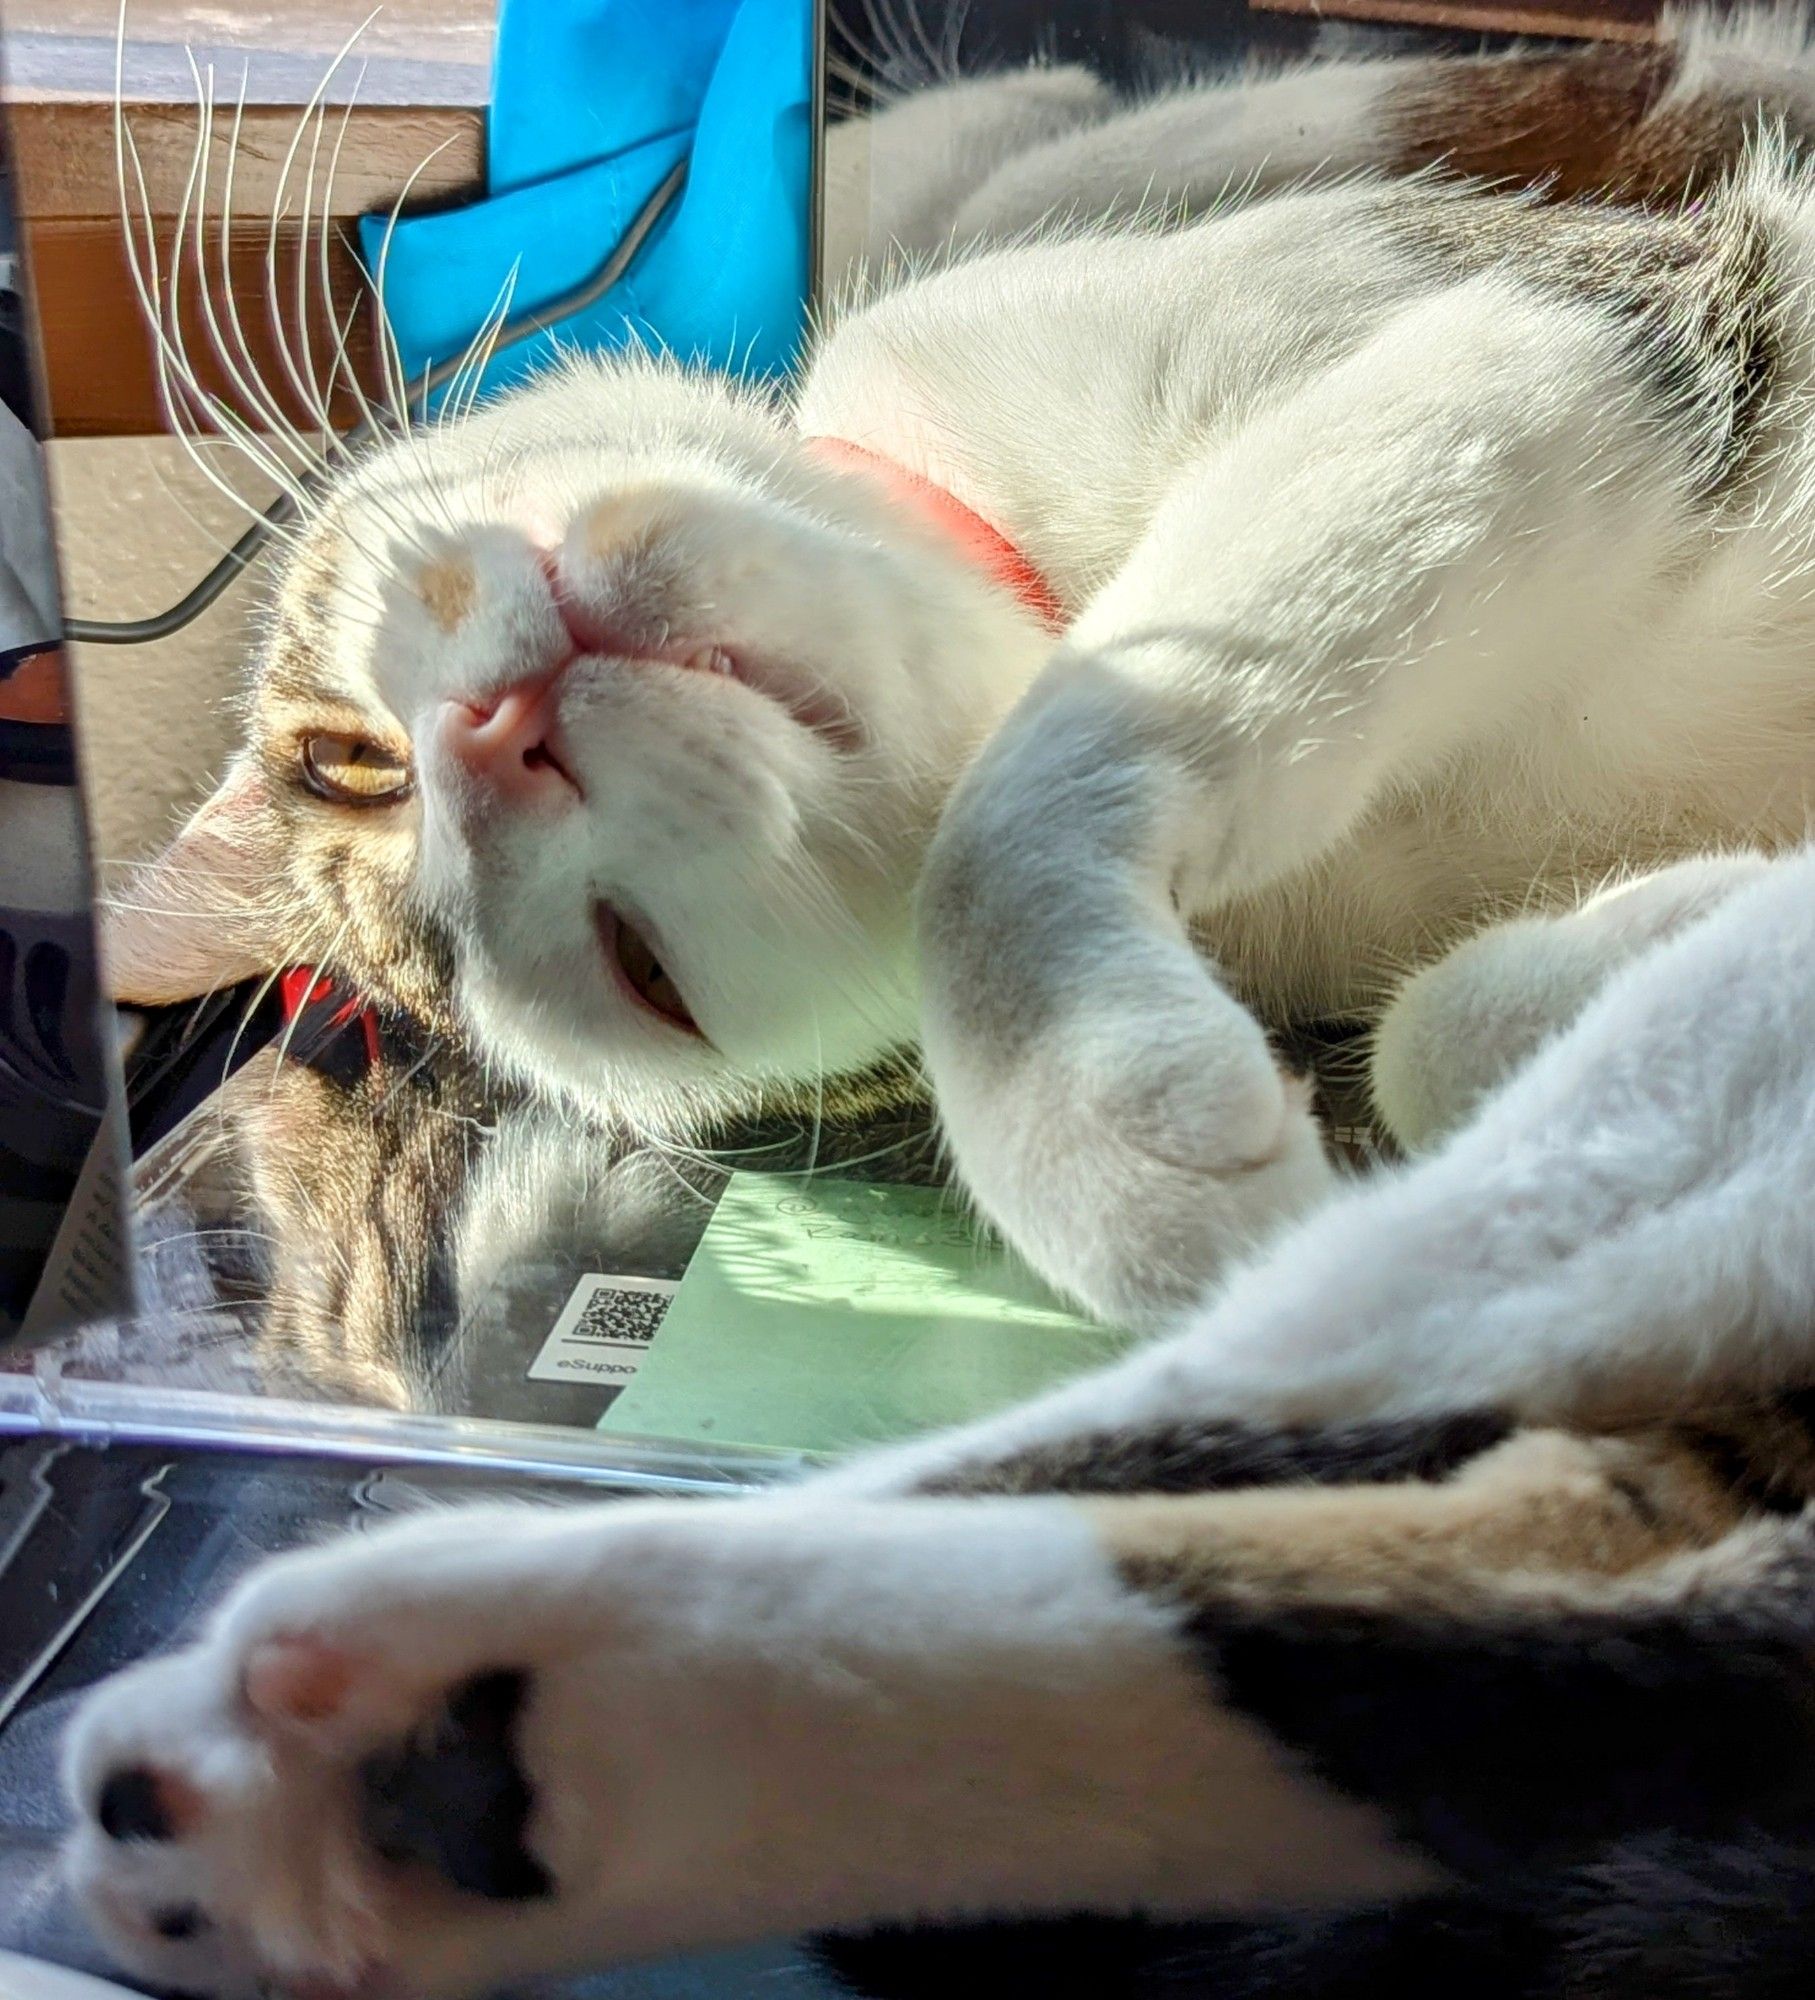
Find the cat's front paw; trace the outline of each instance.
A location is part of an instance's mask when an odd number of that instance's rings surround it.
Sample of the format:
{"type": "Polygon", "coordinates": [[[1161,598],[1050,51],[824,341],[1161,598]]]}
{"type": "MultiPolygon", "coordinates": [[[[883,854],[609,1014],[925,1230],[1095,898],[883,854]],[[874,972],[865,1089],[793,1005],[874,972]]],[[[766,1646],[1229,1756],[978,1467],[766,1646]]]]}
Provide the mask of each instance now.
{"type": "MultiPolygon", "coordinates": [[[[68,1877],[99,1934],[128,1971],[159,1986],[220,2000],[440,2000],[561,1965],[593,1928],[589,1858],[604,1850],[593,1732],[585,1727],[607,1637],[571,1609],[581,1515],[486,1508],[443,1515],[270,1564],[231,1598],[200,1645],[138,1667],[96,1689],[74,1723],[65,1758],[75,1825],[67,1846],[68,1877]]],[[[636,1589],[637,1535],[627,1538],[626,1594],[636,1589]]]]}
{"type": "Polygon", "coordinates": [[[1005,951],[985,905],[937,854],[923,891],[924,1047],[946,1132],[964,1184],[1012,1245],[1047,1280],[1113,1325],[1160,1324],[1194,1303],[1230,1264],[1330,1195],[1337,1184],[1303,1085],[1280,1070],[1261,1028],[1184,943],[1148,930],[1066,939],[1047,951],[1005,951]]]}

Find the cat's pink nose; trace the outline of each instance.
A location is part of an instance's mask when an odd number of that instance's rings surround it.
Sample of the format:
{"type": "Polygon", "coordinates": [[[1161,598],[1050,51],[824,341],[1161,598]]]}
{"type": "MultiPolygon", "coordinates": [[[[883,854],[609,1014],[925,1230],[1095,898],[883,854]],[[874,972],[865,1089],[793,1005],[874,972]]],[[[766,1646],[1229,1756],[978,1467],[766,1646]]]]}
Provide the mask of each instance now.
{"type": "Polygon", "coordinates": [[[493,696],[477,701],[452,700],[443,705],[439,726],[443,746],[452,758],[491,792],[513,804],[560,803],[583,792],[560,734],[557,711],[559,676],[543,675],[514,685],[493,696]]]}

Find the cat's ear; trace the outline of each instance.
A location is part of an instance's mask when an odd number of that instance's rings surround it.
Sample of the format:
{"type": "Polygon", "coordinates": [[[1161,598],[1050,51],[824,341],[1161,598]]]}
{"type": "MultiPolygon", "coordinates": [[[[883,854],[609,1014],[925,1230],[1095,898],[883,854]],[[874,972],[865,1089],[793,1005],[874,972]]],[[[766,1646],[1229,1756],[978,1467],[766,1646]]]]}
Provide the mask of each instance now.
{"type": "Polygon", "coordinates": [[[162,854],[135,870],[101,909],[101,948],[105,982],[112,999],[123,1004],[160,1005],[193,998],[267,972],[285,962],[282,928],[272,912],[281,905],[281,833],[265,780],[247,753],[235,757],[219,787],[185,824],[162,854]]]}

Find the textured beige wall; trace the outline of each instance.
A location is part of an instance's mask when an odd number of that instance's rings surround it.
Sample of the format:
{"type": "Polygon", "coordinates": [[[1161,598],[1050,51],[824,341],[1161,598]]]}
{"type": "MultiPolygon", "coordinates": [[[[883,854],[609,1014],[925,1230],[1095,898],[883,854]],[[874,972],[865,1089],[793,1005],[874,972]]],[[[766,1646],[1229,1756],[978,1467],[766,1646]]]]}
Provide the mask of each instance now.
{"type": "MultiPolygon", "coordinates": [[[[231,703],[249,638],[249,608],[256,597],[255,579],[244,579],[184,633],[145,646],[77,646],[73,670],[96,850],[106,873],[158,846],[181,812],[203,795],[238,736],[231,703]]],[[[73,616],[131,617],[158,610],[190,588],[242,526],[244,517],[191,466],[174,439],[60,440],[49,447],[67,606],[73,616]]]]}

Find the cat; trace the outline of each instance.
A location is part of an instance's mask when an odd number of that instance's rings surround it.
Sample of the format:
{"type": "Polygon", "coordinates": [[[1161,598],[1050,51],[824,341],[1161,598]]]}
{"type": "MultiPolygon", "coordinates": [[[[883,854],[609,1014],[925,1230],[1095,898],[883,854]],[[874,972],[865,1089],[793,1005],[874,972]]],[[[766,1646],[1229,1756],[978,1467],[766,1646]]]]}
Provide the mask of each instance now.
{"type": "MultiPolygon", "coordinates": [[[[913,1090],[919,1041],[960,1177],[986,1216],[1056,1289],[1111,1320],[1160,1325],[1245,1247],[1333,1194],[1335,1174],[1262,1026],[1331,1013],[1374,1018],[1398,977],[1506,908],[1567,901],[1579,883],[1711,846],[1799,837],[1815,708],[1806,685],[1805,181],[1769,140],[1722,182],[1760,105],[1805,130],[1812,86],[1799,16],[1721,25],[1691,16],[1662,49],[1334,67],[1115,108],[1074,72],[958,84],[880,113],[869,143],[896,159],[962,155],[939,212],[879,222],[930,267],[880,281],[833,315],[784,399],[647,359],[582,361],[333,471],[284,553],[248,707],[249,739],[218,790],[131,892],[108,940],[115,991],[156,1003],[306,958],[528,1087],[672,1136],[762,1108],[885,1105],[913,1090]],[[1414,167],[1455,132],[1466,164],[1528,174],[1566,123],[1590,134],[1574,177],[1699,198],[1614,208],[1487,193],[1431,174],[1356,178],[1358,162],[1414,167]],[[1340,169],[1335,184],[1239,199],[1314,166],[1306,145],[1340,169]],[[1304,139],[1307,104],[1335,118],[1304,139]]],[[[1380,1111],[1407,1144],[1427,1138],[1384,1068],[1380,1111]]]]}
{"type": "Polygon", "coordinates": [[[1751,2000],[1801,1989],[1815,1937],[1815,1543],[1815,1244],[1807,1209],[1815,1174],[1815,850],[1686,862],[1464,946],[1419,979],[1427,1068],[1474,1035],[1464,1073],[1429,1085],[1435,1105],[1488,1095],[1426,1159],[1355,1184],[1249,1264],[1170,1336],[1008,1415],[873,1454],[782,1491],[726,1500],[454,1509],[278,1560],[240,1584],[190,1648],[132,1668],[89,1694],[67,1740],[70,1878],[109,1949],[141,1979],[214,2000],[455,2000],[543,1974],[693,1945],[816,1929],[858,1991],[920,1993],[966,1978],[1061,1995],[1485,1994],[1493,2000],[1751,2000]],[[1479,1048],[1523,1048],[1540,1022],[1537,1049],[1490,1081],[1479,1048]]]}
{"type": "Polygon", "coordinates": [[[861,1458],[795,1490],[722,1504],[456,1511],[270,1565],[235,1593],[194,1647],[104,1684],[71,1731],[69,1872],[101,1935],[135,1975],[199,1995],[425,2000],[689,1944],[816,1928],[862,1988],[914,1990],[982,1963],[1055,1990],[1318,1994],[1419,1985],[1505,1996],[1771,1994],[1805,1978],[1809,1945],[1810,1357],[1815,858],[1801,834],[1799,262],[1809,194],[1771,146],[1684,212],[1549,207],[1418,180],[1293,193],[1177,230],[1075,236],[961,258],[838,322],[801,391],[796,423],[906,463],[806,455],[771,409],[658,367],[577,371],[349,474],[307,533],[281,591],[251,750],[154,881],[198,921],[168,929],[148,979],[321,957],[551,1089],[697,1119],[894,1052],[918,1021],[960,1170],[1037,1265],[1100,1311],[1181,1323],[1116,1367],[970,1430],[861,1458]],[[1405,962],[1423,961],[1379,1022],[1376,1092],[1421,1162],[1340,1188],[1250,1014],[1374,1013],[1405,962]],[[376,669],[406,719],[489,648],[609,644],[577,672],[620,733],[614,750],[525,690],[474,684],[435,748],[379,735],[346,593],[371,592],[388,646],[376,669]],[[590,949],[548,921],[551,878],[598,887],[571,835],[609,760],[617,849],[698,900],[658,947],[616,878],[600,928],[636,998],[585,1036],[590,949]],[[584,455],[587,517],[545,576],[515,537],[395,512],[489,451],[545,497],[584,455]],[[816,865],[783,945],[736,964],[743,907],[816,865]],[[483,813],[494,792],[570,837],[512,844],[483,813]],[[735,603],[781,657],[687,617],[735,603]],[[1646,861],[1750,836],[1785,851],[1646,861]],[[886,1926],[994,1923],[983,1935],[892,1937],[886,1926]],[[1560,915],[1570,881],[1639,870],[1560,915]],[[983,525],[905,476],[934,472],[983,525]],[[918,945],[905,900],[928,848],[918,945]],[[340,650],[307,649],[339,600],[340,650]]]}

